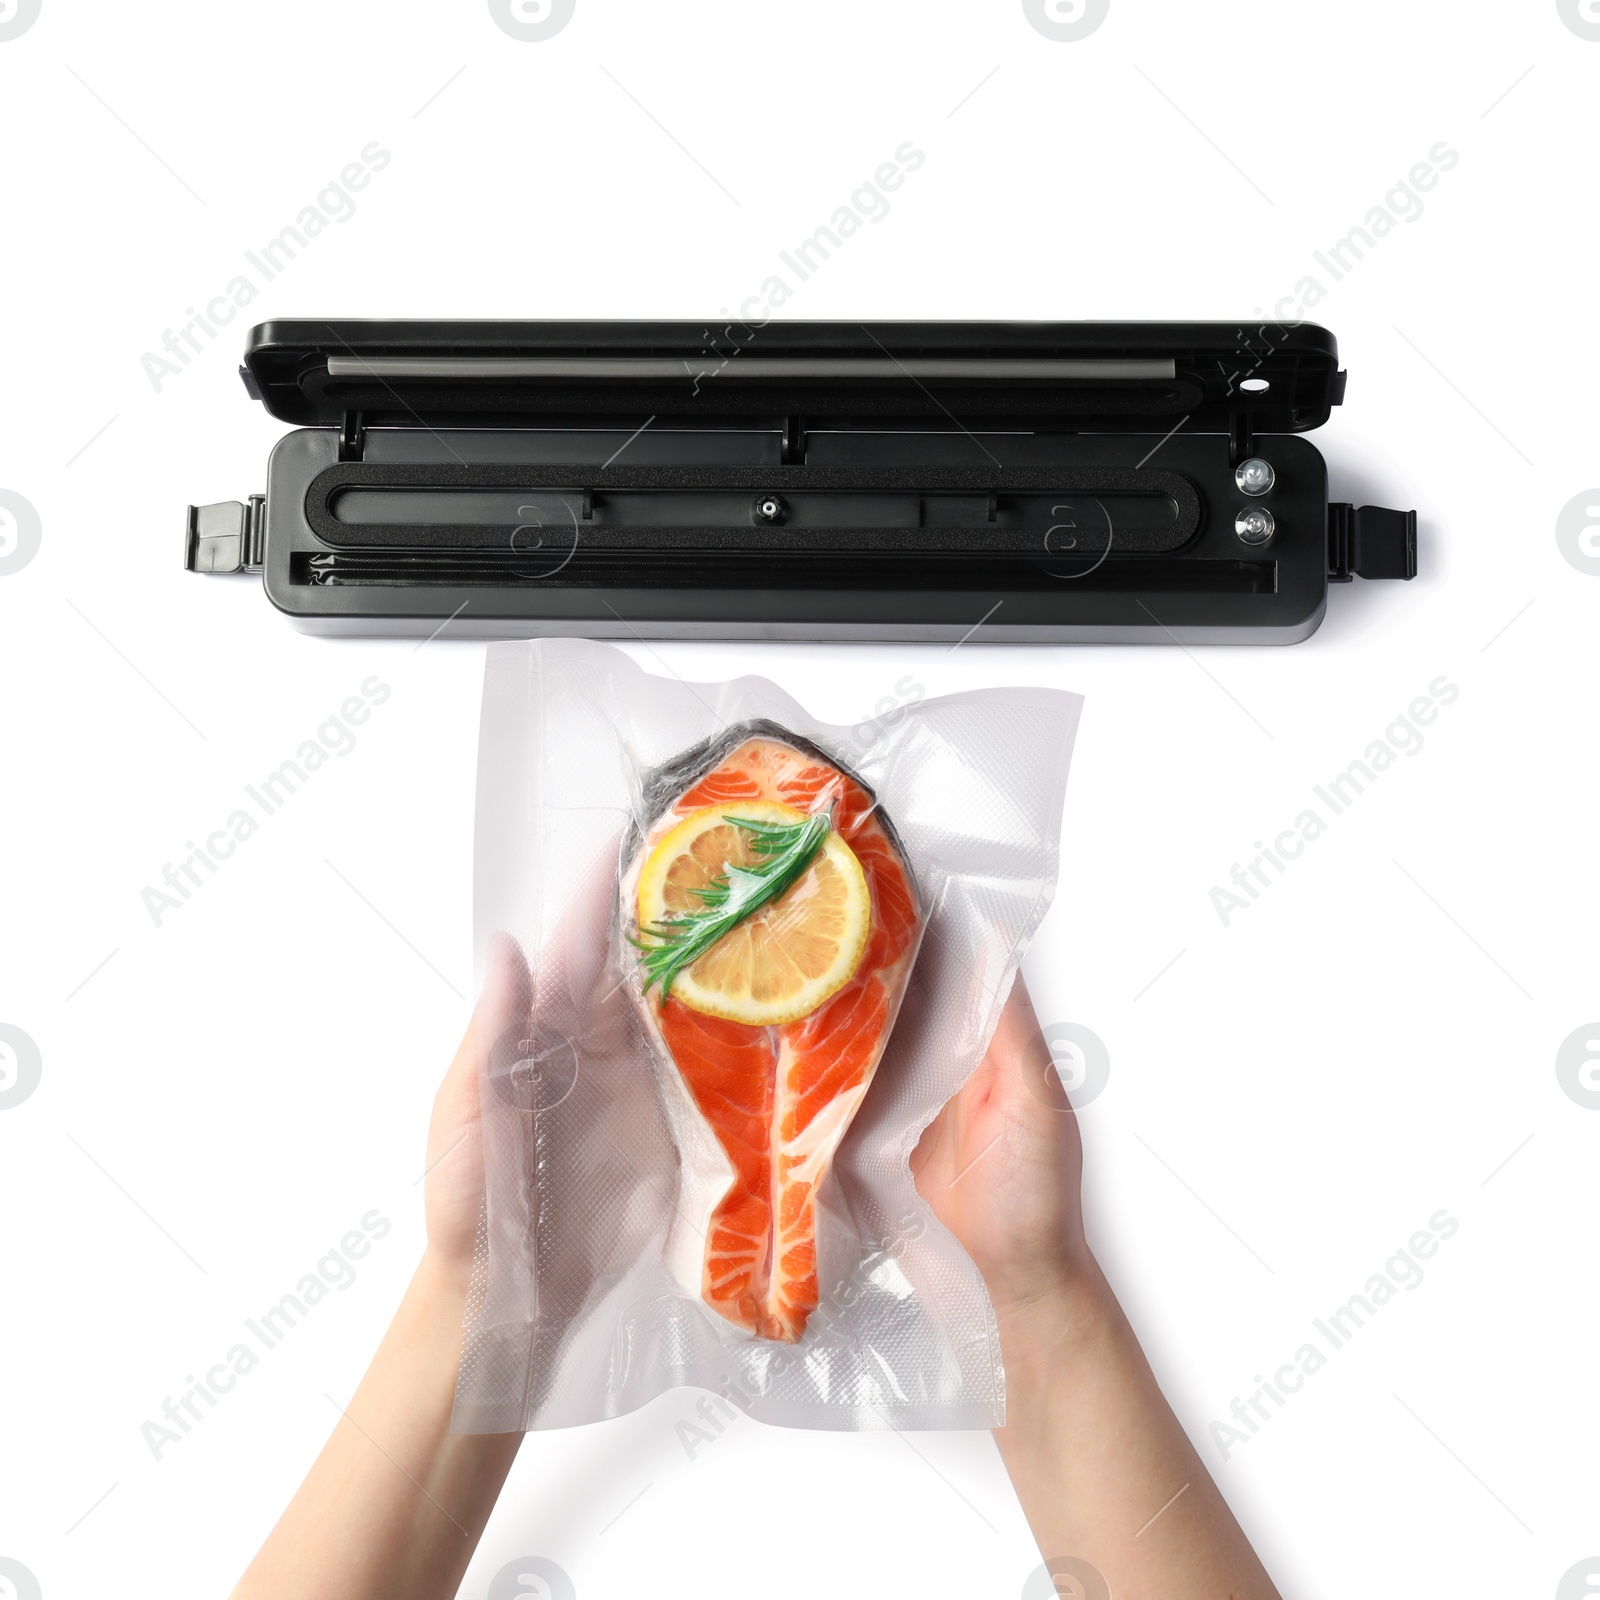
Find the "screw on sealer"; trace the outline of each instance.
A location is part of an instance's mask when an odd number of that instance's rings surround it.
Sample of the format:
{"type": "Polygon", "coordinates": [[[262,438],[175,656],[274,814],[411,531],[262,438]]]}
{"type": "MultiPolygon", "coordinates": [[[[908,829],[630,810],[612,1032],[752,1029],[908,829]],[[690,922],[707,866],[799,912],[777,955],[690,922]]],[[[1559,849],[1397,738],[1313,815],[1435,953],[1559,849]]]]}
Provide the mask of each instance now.
{"type": "Polygon", "coordinates": [[[1271,540],[1275,532],[1275,519],[1271,512],[1262,507],[1251,507],[1240,510],[1235,521],[1235,530],[1240,541],[1247,545],[1255,547],[1263,546],[1271,540]]]}
{"type": "Polygon", "coordinates": [[[1251,496],[1264,495],[1272,489],[1275,483],[1275,472],[1270,463],[1257,457],[1246,460],[1238,466],[1235,476],[1237,486],[1242,493],[1251,496]]]}

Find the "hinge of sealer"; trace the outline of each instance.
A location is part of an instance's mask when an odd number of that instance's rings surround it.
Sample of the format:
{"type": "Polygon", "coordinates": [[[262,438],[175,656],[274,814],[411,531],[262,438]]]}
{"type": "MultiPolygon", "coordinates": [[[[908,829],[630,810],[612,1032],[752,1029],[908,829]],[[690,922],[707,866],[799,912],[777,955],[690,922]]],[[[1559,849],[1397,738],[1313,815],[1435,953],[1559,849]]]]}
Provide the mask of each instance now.
{"type": "Polygon", "coordinates": [[[257,494],[249,497],[247,503],[225,502],[187,508],[185,567],[187,571],[217,574],[258,573],[263,563],[265,542],[265,495],[257,494]]]}
{"type": "Polygon", "coordinates": [[[363,414],[359,411],[345,413],[340,433],[338,459],[342,462],[362,461],[364,455],[365,431],[363,414]]]}
{"type": "Polygon", "coordinates": [[[802,419],[793,416],[786,418],[781,436],[780,461],[786,465],[803,465],[806,460],[807,443],[805,427],[802,419]]]}
{"type": "Polygon", "coordinates": [[[1236,467],[1255,455],[1253,430],[1249,420],[1247,408],[1242,407],[1233,415],[1230,440],[1230,465],[1236,467]]]}
{"type": "Polygon", "coordinates": [[[1347,502],[1329,504],[1328,543],[1328,576],[1330,582],[1348,582],[1358,575],[1366,579],[1412,579],[1417,573],[1416,540],[1417,514],[1370,506],[1357,508],[1347,502]]]}

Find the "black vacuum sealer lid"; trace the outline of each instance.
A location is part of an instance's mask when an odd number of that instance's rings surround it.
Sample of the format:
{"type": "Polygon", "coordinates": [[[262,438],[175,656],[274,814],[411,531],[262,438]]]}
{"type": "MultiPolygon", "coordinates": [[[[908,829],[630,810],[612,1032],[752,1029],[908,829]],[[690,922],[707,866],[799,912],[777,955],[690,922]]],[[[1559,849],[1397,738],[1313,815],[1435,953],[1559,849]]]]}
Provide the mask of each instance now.
{"type": "Polygon", "coordinates": [[[1297,433],[1321,426],[1344,395],[1334,336],[1312,324],[982,322],[769,323],[296,320],[268,322],[252,330],[240,374],[273,417],[307,426],[469,427],[552,427],[655,419],[659,425],[751,427],[799,416],[812,428],[1003,428],[1074,432],[1297,433]]]}

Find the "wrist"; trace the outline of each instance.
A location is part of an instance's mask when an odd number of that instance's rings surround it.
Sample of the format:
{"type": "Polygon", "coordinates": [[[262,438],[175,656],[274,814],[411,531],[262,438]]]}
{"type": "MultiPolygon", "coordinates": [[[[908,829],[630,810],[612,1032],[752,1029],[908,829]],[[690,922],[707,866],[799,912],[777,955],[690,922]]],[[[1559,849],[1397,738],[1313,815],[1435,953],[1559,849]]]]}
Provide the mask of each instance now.
{"type": "Polygon", "coordinates": [[[1060,1367],[1061,1363],[1105,1336],[1122,1318],[1112,1290],[1094,1259],[1086,1254],[1083,1261],[1064,1267],[1029,1285],[1028,1289],[997,1299],[995,1306],[1004,1363],[1008,1372],[1023,1378],[1060,1367]]]}
{"type": "Polygon", "coordinates": [[[425,1247],[413,1276],[411,1293],[450,1317],[459,1325],[463,1320],[473,1272],[473,1261],[454,1252],[444,1251],[430,1245],[425,1247]]]}

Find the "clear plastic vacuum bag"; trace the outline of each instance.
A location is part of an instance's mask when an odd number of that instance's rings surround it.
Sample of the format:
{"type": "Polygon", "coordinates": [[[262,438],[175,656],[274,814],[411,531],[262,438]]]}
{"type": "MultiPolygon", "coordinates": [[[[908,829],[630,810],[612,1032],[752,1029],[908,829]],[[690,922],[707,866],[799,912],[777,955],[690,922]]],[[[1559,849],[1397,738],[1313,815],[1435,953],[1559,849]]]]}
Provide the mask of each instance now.
{"type": "Polygon", "coordinates": [[[837,1429],[989,1427],[1003,1420],[1004,1383],[993,1313],[978,1270],[915,1192],[908,1160],[923,1130],[981,1060],[1024,949],[1053,895],[1065,783],[1081,700],[1058,690],[1001,688],[923,700],[916,685],[890,713],[851,727],[824,724],[763,678],[704,685],[651,675],[610,645],[549,639],[488,648],[476,799],[475,936],[481,977],[497,935],[516,941],[530,975],[518,1018],[486,1049],[482,1093],[487,1194],[454,1416],[457,1430],[487,1432],[566,1426],[621,1414],[678,1385],[699,1385],[771,1424],[837,1429]]]}

